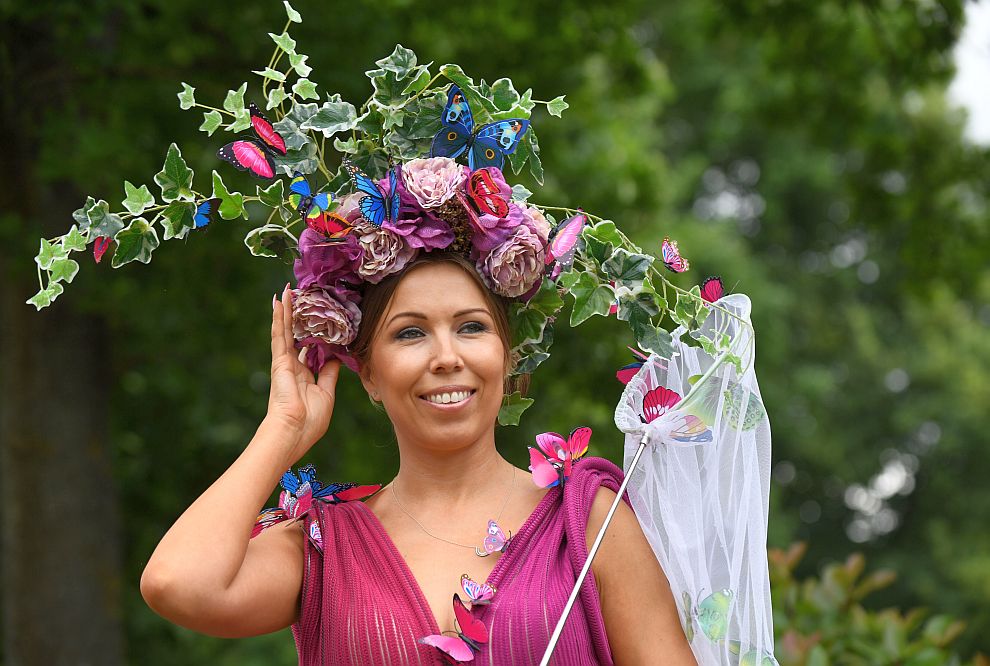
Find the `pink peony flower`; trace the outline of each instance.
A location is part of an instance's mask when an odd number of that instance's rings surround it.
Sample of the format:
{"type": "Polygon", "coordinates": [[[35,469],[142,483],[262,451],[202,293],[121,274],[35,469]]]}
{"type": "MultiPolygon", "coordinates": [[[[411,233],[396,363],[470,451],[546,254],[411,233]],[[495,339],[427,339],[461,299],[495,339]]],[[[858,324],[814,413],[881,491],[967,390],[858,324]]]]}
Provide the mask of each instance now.
{"type": "Polygon", "coordinates": [[[402,269],[419,254],[417,249],[409,245],[403,237],[388,229],[376,227],[369,223],[361,221],[356,223],[352,234],[356,235],[359,244],[363,251],[363,258],[357,269],[358,276],[371,283],[378,283],[385,277],[402,269]]]}
{"type": "Polygon", "coordinates": [[[359,202],[366,194],[359,192],[355,192],[343,196],[337,202],[337,207],[333,212],[339,215],[352,224],[364,218],[359,209],[359,202]]]}
{"type": "Polygon", "coordinates": [[[317,286],[301,289],[294,289],[292,293],[293,310],[292,321],[293,336],[297,341],[315,338],[328,344],[346,346],[354,340],[362,315],[357,305],[360,300],[358,293],[339,284],[332,294],[317,286]]]}
{"type": "Polygon", "coordinates": [[[522,209],[514,204],[509,204],[509,213],[503,218],[498,218],[494,215],[484,214],[479,215],[472,205],[464,199],[462,203],[468,212],[468,217],[473,229],[472,239],[473,251],[472,255],[475,259],[490,252],[497,246],[502,244],[508,240],[520,226],[524,226],[528,222],[522,209]]]}
{"type": "Polygon", "coordinates": [[[495,293],[509,297],[517,297],[527,293],[538,284],[543,274],[545,253],[544,246],[540,239],[526,224],[517,227],[512,235],[504,242],[477,261],[478,272],[495,293]]]}
{"type": "Polygon", "coordinates": [[[340,345],[332,345],[318,338],[313,337],[295,341],[296,349],[304,350],[303,362],[314,375],[318,375],[325,363],[332,359],[337,358],[347,367],[355,372],[359,372],[359,365],[346,348],[340,345]]]}
{"type": "MultiPolygon", "coordinates": [[[[404,187],[402,178],[400,178],[397,186],[399,191],[401,204],[398,217],[392,222],[384,222],[382,227],[402,237],[409,246],[426,250],[441,249],[448,247],[454,240],[454,235],[448,224],[429,211],[422,208],[415,197],[404,187]]],[[[382,182],[382,187],[387,190],[387,179],[382,182]]]]}
{"type": "Polygon", "coordinates": [[[436,208],[454,196],[456,191],[462,188],[465,178],[464,169],[452,159],[445,157],[419,158],[408,161],[401,167],[401,179],[404,187],[423,209],[436,208]]]}
{"type": "Polygon", "coordinates": [[[323,234],[308,228],[300,233],[299,242],[300,257],[295,260],[293,268],[297,281],[297,288],[305,290],[315,285],[328,290],[341,280],[353,283],[359,282],[357,271],[362,259],[363,250],[354,233],[349,234],[339,242],[329,244],[323,234]]]}
{"type": "Polygon", "coordinates": [[[543,214],[538,208],[520,202],[518,205],[525,216],[527,224],[542,241],[546,246],[551,230],[551,226],[549,222],[543,214]]]}

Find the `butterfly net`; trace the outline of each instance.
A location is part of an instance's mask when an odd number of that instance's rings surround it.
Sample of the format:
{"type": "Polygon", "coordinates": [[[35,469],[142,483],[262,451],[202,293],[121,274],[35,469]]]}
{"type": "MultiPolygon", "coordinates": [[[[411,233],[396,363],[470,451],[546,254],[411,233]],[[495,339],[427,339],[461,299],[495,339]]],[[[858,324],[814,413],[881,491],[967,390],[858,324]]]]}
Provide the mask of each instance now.
{"type": "Polygon", "coordinates": [[[722,664],[757,666],[775,666],[766,542],[767,536],[771,433],[754,371],[755,339],[750,321],[751,301],[743,294],[733,294],[715,302],[699,332],[711,339],[728,339],[728,351],[741,361],[739,368],[724,352],[717,357],[681,341],[686,331],[682,326],[673,332],[673,353],[667,358],[652,354],[626,386],[615,413],[616,426],[625,433],[624,456],[626,473],[644,436],[648,441],[638,464],[629,479],[628,492],[635,513],[669,581],[685,631],[698,662],[704,666],[722,664]]]}

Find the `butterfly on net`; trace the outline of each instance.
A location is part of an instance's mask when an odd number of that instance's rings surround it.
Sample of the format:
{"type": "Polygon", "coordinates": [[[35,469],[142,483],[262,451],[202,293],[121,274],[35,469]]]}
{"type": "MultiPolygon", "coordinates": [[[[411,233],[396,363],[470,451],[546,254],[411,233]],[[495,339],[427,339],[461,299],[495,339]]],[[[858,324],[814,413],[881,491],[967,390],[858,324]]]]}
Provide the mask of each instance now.
{"type": "Polygon", "coordinates": [[[709,303],[714,303],[723,297],[724,293],[724,285],[721,277],[716,275],[706,278],[702,283],[700,287],[700,294],[703,300],[709,303]]]}
{"type": "Polygon", "coordinates": [[[468,574],[462,574],[461,581],[461,587],[467,595],[471,603],[473,609],[474,606],[490,604],[496,592],[496,588],[487,583],[478,583],[472,579],[468,574]]]}
{"type": "Polygon", "coordinates": [[[419,643],[437,648],[446,662],[454,664],[474,660],[474,654],[480,651],[482,645],[488,642],[488,630],[480,620],[475,618],[461,600],[456,592],[453,596],[453,607],[456,631],[451,631],[436,635],[427,636],[419,639],[419,643]]]}
{"type": "Polygon", "coordinates": [[[573,263],[581,233],[587,221],[587,216],[580,212],[562,222],[551,233],[545,254],[545,261],[550,279],[555,280],[565,270],[569,269],[573,263]]]}
{"type": "Polygon", "coordinates": [[[217,154],[221,159],[233,165],[239,170],[246,171],[259,178],[270,180],[275,177],[275,169],[274,156],[286,156],[286,145],[284,140],[254,103],[250,103],[251,126],[256,137],[251,139],[239,139],[227,144],[220,149],[217,154]]]}
{"type": "Polygon", "coordinates": [[[698,416],[676,408],[682,399],[681,395],[674,391],[663,386],[659,386],[648,390],[643,399],[642,412],[640,418],[645,423],[661,422],[664,426],[666,433],[665,439],[674,444],[691,444],[704,443],[713,441],[713,433],[703,419],[698,416]]]}
{"type": "Polygon", "coordinates": [[[500,553],[505,552],[511,538],[511,531],[507,537],[495,520],[489,520],[487,533],[483,545],[483,549],[476,547],[476,554],[480,557],[486,557],[496,552],[500,553]]]}
{"type": "Polygon", "coordinates": [[[529,121],[524,119],[512,119],[500,120],[483,125],[476,132],[472,113],[466,98],[456,84],[451,84],[448,94],[448,98],[441,117],[442,127],[433,138],[430,157],[447,157],[455,159],[466,153],[469,167],[473,171],[482,167],[493,166],[501,169],[505,156],[514,152],[529,125],[529,121]]]}
{"type": "Polygon", "coordinates": [[[664,237],[661,246],[661,258],[666,268],[672,272],[679,273],[687,271],[689,267],[689,263],[687,259],[681,256],[678,248],[677,241],[673,241],[668,237],[664,237]]]}
{"type": "Polygon", "coordinates": [[[381,227],[383,223],[394,223],[398,217],[401,210],[400,194],[398,188],[399,166],[395,166],[390,169],[387,176],[389,185],[388,190],[383,190],[378,183],[355,165],[346,159],[343,164],[351,179],[357,191],[366,195],[359,200],[359,209],[363,217],[376,227],[381,227]]]}
{"type": "Polygon", "coordinates": [[[573,430],[567,439],[555,432],[540,433],[536,438],[538,448],[529,447],[530,457],[530,468],[534,483],[539,487],[544,488],[562,485],[571,474],[572,463],[587,453],[592,432],[590,427],[580,427],[573,430]]]}
{"type": "Polygon", "coordinates": [[[682,610],[685,622],[685,634],[689,642],[693,641],[695,633],[694,626],[696,621],[704,634],[712,641],[718,642],[724,639],[728,631],[730,615],[730,608],[734,592],[728,589],[722,589],[707,596],[700,601],[695,608],[692,604],[692,600],[689,592],[684,592],[682,596],[683,605],[682,610]]]}
{"type": "Polygon", "coordinates": [[[320,191],[314,194],[312,188],[307,179],[301,172],[295,172],[290,185],[289,203],[296,209],[309,228],[323,235],[328,242],[332,243],[342,241],[346,235],[352,231],[352,225],[344,218],[338,214],[328,210],[333,200],[332,194],[320,191]]]}

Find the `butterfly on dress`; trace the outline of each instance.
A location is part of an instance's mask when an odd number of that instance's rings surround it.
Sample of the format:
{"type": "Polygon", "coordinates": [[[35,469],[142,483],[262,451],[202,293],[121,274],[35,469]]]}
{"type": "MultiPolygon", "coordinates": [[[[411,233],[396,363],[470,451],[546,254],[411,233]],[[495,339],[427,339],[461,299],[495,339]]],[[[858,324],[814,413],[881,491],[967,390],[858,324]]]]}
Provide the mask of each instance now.
{"type": "Polygon", "coordinates": [[[488,630],[480,620],[475,618],[461,600],[456,592],[453,596],[453,607],[456,631],[446,632],[442,634],[428,636],[418,639],[419,643],[437,648],[446,662],[454,664],[474,660],[474,654],[480,651],[483,644],[487,643],[489,639],[488,630]]]}
{"type": "Polygon", "coordinates": [[[681,256],[678,248],[677,241],[673,241],[668,237],[664,237],[661,246],[661,258],[666,268],[672,272],[679,273],[687,271],[689,267],[689,263],[687,259],[681,256]]]}
{"type": "Polygon", "coordinates": [[[545,253],[545,262],[551,280],[555,280],[564,270],[569,269],[573,263],[581,233],[587,221],[587,216],[580,212],[562,222],[552,231],[545,253]]]}
{"type": "Polygon", "coordinates": [[[511,538],[511,531],[507,537],[495,520],[489,520],[487,533],[483,545],[484,551],[476,546],[476,555],[480,557],[486,557],[496,552],[501,553],[505,552],[511,538]]]}
{"type": "Polygon", "coordinates": [[[470,578],[468,574],[462,574],[461,581],[461,587],[467,595],[471,603],[473,609],[474,606],[490,604],[496,592],[496,588],[486,583],[478,583],[470,578]]]}
{"type": "Polygon", "coordinates": [[[709,303],[714,303],[724,296],[724,285],[721,277],[716,275],[706,278],[702,283],[700,287],[700,294],[703,300],[709,303]]]}
{"type": "Polygon", "coordinates": [[[538,448],[529,447],[532,474],[534,482],[540,489],[564,484],[571,473],[572,463],[587,453],[592,431],[590,427],[578,427],[572,431],[567,439],[555,432],[540,433],[536,438],[538,448]]]}
{"type": "Polygon", "coordinates": [[[349,161],[345,160],[343,164],[357,190],[366,195],[360,199],[359,204],[360,211],[365,219],[376,227],[381,227],[384,222],[392,223],[397,219],[401,208],[400,197],[398,189],[399,166],[394,166],[388,173],[389,188],[387,192],[381,189],[377,182],[349,161]]]}
{"type": "Polygon", "coordinates": [[[270,180],[275,177],[275,164],[272,156],[286,156],[286,145],[284,139],[253,102],[250,106],[251,126],[257,138],[236,140],[222,147],[216,155],[233,165],[239,170],[246,171],[259,178],[270,180]]]}
{"type": "Polygon", "coordinates": [[[221,198],[212,198],[203,201],[197,205],[194,215],[194,228],[198,229],[206,226],[216,218],[216,214],[220,206],[221,198]]]}
{"type": "Polygon", "coordinates": [[[456,84],[451,84],[448,94],[448,99],[441,117],[442,127],[433,138],[430,157],[447,157],[455,159],[467,152],[468,165],[472,171],[485,167],[492,166],[502,168],[505,156],[513,153],[529,126],[529,121],[524,119],[513,119],[499,120],[482,126],[475,132],[473,116],[466,98],[456,84]]]}
{"type": "Polygon", "coordinates": [[[328,210],[333,199],[331,194],[324,192],[313,193],[312,188],[304,175],[299,172],[295,172],[290,185],[289,203],[296,209],[309,228],[323,235],[329,243],[341,242],[347,234],[352,231],[352,226],[346,219],[335,213],[328,210]]]}

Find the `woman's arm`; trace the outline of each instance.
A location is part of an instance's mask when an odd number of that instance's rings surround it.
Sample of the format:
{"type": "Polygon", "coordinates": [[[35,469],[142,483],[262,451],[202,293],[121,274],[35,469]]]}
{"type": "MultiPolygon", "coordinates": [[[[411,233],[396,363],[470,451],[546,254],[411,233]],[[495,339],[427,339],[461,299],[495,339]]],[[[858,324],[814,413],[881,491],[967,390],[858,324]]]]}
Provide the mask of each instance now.
{"type": "Polygon", "coordinates": [[[329,426],[339,362],[327,363],[317,382],[295,355],[291,326],[291,295],[284,291],[282,302],[274,301],[272,331],[272,385],[267,415],[250,443],[229,469],[186,510],[164,536],[149,561],[141,578],[141,592],[150,607],[168,620],[200,632],[223,637],[251,636],[281,629],[295,622],[302,582],[304,535],[298,524],[277,525],[251,540],[252,525],[282,474],[304,454],[329,426]]]}
{"type": "MultiPolygon", "coordinates": [[[[672,596],[668,582],[633,512],[625,502],[620,501],[592,566],[598,588],[609,643],[616,666],[659,664],[675,666],[696,666],[696,661],[682,630],[678,609],[672,596]]],[[[593,503],[587,526],[587,541],[589,550],[617,494],[606,488],[600,488],[593,503]]]]}

